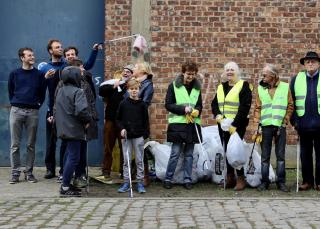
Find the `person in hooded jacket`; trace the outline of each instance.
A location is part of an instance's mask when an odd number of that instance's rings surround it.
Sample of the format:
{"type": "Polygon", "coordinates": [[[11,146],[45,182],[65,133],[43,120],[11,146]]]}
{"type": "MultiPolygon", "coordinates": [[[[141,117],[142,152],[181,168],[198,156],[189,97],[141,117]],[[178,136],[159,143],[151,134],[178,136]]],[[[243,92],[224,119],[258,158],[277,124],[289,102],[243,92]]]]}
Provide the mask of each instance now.
{"type": "Polygon", "coordinates": [[[84,92],[81,88],[81,70],[79,67],[69,66],[62,71],[61,77],[63,81],[63,87],[59,88],[56,94],[55,108],[54,113],[54,118],[57,130],[57,137],[58,137],[66,141],[66,155],[63,174],[63,181],[60,190],[60,196],[81,196],[81,190],[76,188],[70,183],[73,174],[79,162],[80,156],[81,141],[86,140],[86,129],[91,121],[92,118],[89,112],[89,106],[84,92]]]}
{"type": "MultiPolygon", "coordinates": [[[[225,151],[231,135],[237,132],[242,140],[249,122],[249,115],[251,104],[253,87],[247,81],[241,80],[239,66],[234,62],[228,62],[224,67],[224,75],[227,80],[219,85],[215,96],[211,105],[213,114],[218,124],[220,138],[225,151]],[[226,118],[233,121],[227,129],[223,130],[221,127],[226,118]]],[[[244,189],[246,185],[244,169],[236,170],[237,176],[237,181],[235,178],[235,169],[226,161],[227,165],[226,188],[234,188],[235,191],[240,191],[244,189]]]]}
{"type": "Polygon", "coordinates": [[[182,73],[178,75],[174,81],[169,85],[165,100],[165,107],[169,112],[169,123],[167,131],[167,141],[173,143],[164,181],[163,186],[168,189],[172,188],[172,182],[175,171],[181,152],[183,152],[184,156],[183,171],[184,169],[184,186],[187,190],[192,188],[192,170],[194,145],[200,141],[198,137],[202,138],[200,125],[201,125],[200,115],[202,110],[201,83],[196,78],[198,70],[196,63],[192,62],[187,62],[182,65],[182,73]],[[198,130],[199,136],[196,134],[198,130]]]}

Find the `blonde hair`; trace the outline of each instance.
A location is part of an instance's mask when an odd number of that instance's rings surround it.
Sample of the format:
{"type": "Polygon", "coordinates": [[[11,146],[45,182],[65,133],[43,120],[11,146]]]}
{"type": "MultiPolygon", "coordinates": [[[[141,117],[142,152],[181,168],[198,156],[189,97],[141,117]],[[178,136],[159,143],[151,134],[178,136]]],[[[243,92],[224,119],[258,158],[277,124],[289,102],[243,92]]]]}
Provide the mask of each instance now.
{"type": "Polygon", "coordinates": [[[225,63],[224,70],[226,73],[226,70],[230,68],[233,69],[238,77],[239,79],[240,77],[240,69],[237,63],[236,63],[232,61],[230,63],[229,61],[226,65],[225,63]]]}
{"type": "Polygon", "coordinates": [[[127,83],[127,87],[128,89],[132,87],[140,87],[140,82],[134,77],[133,77],[129,79],[127,83]]]}
{"type": "Polygon", "coordinates": [[[122,77],[122,71],[120,70],[118,70],[114,72],[113,75],[113,79],[121,79],[122,77]]]}
{"type": "Polygon", "coordinates": [[[136,68],[139,72],[143,72],[145,74],[149,75],[153,75],[153,73],[151,69],[151,66],[146,62],[138,62],[135,67],[135,70],[136,68]]]}

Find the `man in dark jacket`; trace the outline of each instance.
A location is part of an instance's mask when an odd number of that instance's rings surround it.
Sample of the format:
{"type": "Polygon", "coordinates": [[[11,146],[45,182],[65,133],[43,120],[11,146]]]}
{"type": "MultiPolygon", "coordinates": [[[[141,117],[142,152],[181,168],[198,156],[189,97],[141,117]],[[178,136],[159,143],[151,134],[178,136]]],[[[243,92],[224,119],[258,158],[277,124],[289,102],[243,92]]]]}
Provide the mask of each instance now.
{"type": "Polygon", "coordinates": [[[317,53],[312,51],[307,53],[305,57],[300,59],[300,63],[305,66],[305,70],[298,73],[291,81],[290,86],[295,107],[295,111],[293,114],[292,123],[295,127],[298,133],[300,140],[300,147],[303,183],[300,185],[299,190],[303,191],[311,189],[315,186],[316,190],[320,191],[320,111],[319,88],[320,88],[319,75],[320,59],[317,53]],[[314,147],[316,160],[315,167],[315,178],[313,174],[313,149],[314,147]]]}
{"type": "Polygon", "coordinates": [[[115,141],[118,140],[120,151],[120,170],[122,174],[122,161],[123,163],[122,154],[123,156],[122,150],[120,132],[116,125],[116,116],[118,108],[120,103],[124,98],[126,94],[126,84],[127,80],[131,78],[133,71],[133,66],[129,65],[123,68],[122,76],[121,80],[119,79],[103,82],[99,88],[99,95],[103,97],[106,103],[105,112],[104,135],[104,156],[102,166],[102,173],[107,180],[111,180],[110,176],[112,163],[112,152],[115,145],[115,141]]]}
{"type": "Polygon", "coordinates": [[[60,194],[64,196],[77,196],[81,195],[81,191],[73,187],[70,183],[73,174],[79,162],[80,156],[81,141],[85,141],[85,130],[88,126],[92,118],[90,114],[86,97],[84,92],[81,88],[81,71],[79,67],[70,66],[65,68],[62,72],[63,87],[59,88],[56,95],[54,119],[56,123],[57,133],[58,137],[66,141],[67,148],[66,149],[66,157],[63,174],[63,181],[60,190],[60,194]]]}
{"type": "Polygon", "coordinates": [[[166,96],[165,105],[166,108],[169,112],[169,123],[167,133],[167,141],[173,143],[171,152],[165,176],[164,187],[168,189],[172,188],[172,181],[174,173],[182,150],[184,154],[184,186],[187,190],[192,188],[192,172],[193,158],[194,144],[199,142],[197,130],[201,139],[201,125],[200,115],[202,110],[201,86],[199,81],[195,78],[198,71],[198,68],[196,64],[192,62],[188,62],[182,65],[182,74],[178,75],[174,82],[169,85],[166,96]]]}

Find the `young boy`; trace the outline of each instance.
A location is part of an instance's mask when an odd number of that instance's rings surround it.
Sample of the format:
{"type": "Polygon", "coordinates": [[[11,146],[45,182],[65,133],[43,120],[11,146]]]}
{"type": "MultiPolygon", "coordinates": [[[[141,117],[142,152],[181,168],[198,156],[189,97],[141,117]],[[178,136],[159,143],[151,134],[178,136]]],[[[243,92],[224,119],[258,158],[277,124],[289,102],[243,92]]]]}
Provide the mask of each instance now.
{"type": "Polygon", "coordinates": [[[142,194],[146,192],[144,186],[143,182],[144,176],[144,162],[143,164],[144,150],[143,148],[144,144],[144,138],[147,138],[148,130],[148,115],[147,104],[140,100],[138,95],[139,91],[140,83],[136,78],[131,78],[127,83],[127,89],[129,93],[130,97],[127,98],[120,103],[117,113],[116,121],[118,126],[121,131],[122,142],[123,156],[124,160],[123,167],[123,174],[125,182],[121,186],[117,191],[121,193],[129,191],[130,187],[129,181],[128,162],[128,154],[130,163],[131,161],[133,148],[135,153],[135,159],[137,170],[136,178],[138,181],[137,187],[137,191],[142,194]]]}
{"type": "Polygon", "coordinates": [[[81,190],[76,188],[70,184],[72,176],[80,160],[80,156],[81,142],[86,140],[85,133],[92,118],[89,112],[87,100],[84,92],[81,88],[81,71],[79,67],[70,66],[63,69],[61,77],[63,82],[63,86],[57,90],[56,97],[54,115],[54,119],[56,122],[57,136],[66,142],[66,156],[63,173],[63,181],[60,190],[60,196],[81,196],[81,190]]]}

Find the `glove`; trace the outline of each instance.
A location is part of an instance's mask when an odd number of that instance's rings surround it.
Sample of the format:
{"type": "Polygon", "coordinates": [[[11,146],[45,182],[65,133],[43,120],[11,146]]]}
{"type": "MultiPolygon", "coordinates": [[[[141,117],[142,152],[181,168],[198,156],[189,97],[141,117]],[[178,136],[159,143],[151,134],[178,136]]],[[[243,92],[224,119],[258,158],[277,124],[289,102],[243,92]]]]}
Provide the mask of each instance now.
{"type": "Polygon", "coordinates": [[[262,141],[262,136],[259,132],[259,134],[255,134],[252,136],[252,140],[256,142],[258,144],[260,144],[262,141]]]}
{"type": "Polygon", "coordinates": [[[199,116],[199,110],[195,109],[193,109],[191,113],[191,115],[194,119],[195,118],[199,116]]]}
{"type": "Polygon", "coordinates": [[[220,124],[223,119],[223,116],[219,114],[219,115],[216,116],[216,122],[220,124]]]}
{"type": "Polygon", "coordinates": [[[187,124],[192,123],[194,123],[193,117],[189,114],[186,115],[187,124]]]}
{"type": "Polygon", "coordinates": [[[229,128],[229,131],[230,135],[234,134],[235,133],[237,128],[231,125],[229,128]]]}

